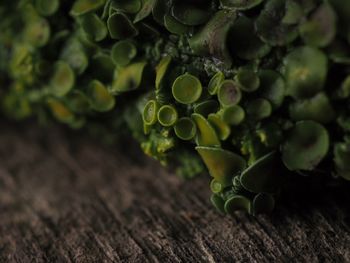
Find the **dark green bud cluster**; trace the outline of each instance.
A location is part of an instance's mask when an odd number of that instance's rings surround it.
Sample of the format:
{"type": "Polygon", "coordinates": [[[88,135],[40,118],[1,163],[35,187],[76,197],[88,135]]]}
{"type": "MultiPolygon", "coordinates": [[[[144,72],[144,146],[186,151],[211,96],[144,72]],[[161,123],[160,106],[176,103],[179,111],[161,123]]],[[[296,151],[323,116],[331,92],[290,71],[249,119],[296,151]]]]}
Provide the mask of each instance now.
{"type": "Polygon", "coordinates": [[[5,114],[17,119],[35,116],[44,121],[52,117],[72,127],[99,130],[103,127],[104,133],[123,134],[126,126],[145,152],[162,163],[177,168],[179,173],[186,177],[191,177],[202,172],[205,164],[211,176],[212,203],[221,211],[230,214],[237,210],[244,210],[253,215],[274,209],[276,198],[287,185],[287,178],[305,175],[317,177],[327,173],[334,180],[350,180],[350,2],[341,0],[91,0],[7,0],[0,8],[0,78],[2,107],[5,114]]]}

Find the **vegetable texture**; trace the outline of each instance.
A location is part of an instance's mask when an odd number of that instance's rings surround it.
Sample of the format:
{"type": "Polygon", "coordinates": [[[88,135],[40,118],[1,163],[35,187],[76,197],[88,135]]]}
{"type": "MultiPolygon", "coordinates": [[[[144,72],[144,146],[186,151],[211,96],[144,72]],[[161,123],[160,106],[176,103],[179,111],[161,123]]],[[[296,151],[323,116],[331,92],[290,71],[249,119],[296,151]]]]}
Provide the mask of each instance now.
{"type": "Polygon", "coordinates": [[[350,180],[350,100],[350,2],[337,0],[251,0],[247,1],[233,0],[74,0],[6,0],[0,7],[0,69],[1,103],[4,114],[18,120],[34,116],[44,123],[53,118],[75,129],[89,130],[103,138],[116,134],[130,134],[139,142],[144,152],[166,165],[177,168],[179,174],[191,178],[207,169],[212,177],[210,188],[213,193],[211,200],[219,211],[230,214],[237,210],[244,210],[254,215],[272,210],[281,191],[287,191],[289,181],[304,175],[317,178],[325,175],[336,183],[350,180]]]}

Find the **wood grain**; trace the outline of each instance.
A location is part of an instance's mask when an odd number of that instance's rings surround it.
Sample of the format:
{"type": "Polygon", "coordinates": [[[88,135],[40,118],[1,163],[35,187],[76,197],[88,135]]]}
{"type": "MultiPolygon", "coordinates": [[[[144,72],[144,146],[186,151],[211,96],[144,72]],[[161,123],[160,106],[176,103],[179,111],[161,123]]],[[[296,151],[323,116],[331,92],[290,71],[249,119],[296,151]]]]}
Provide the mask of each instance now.
{"type": "Polygon", "coordinates": [[[350,220],[349,191],[343,190],[321,193],[311,200],[286,201],[279,205],[274,214],[267,216],[250,217],[243,213],[238,213],[233,217],[219,215],[210,205],[208,188],[209,178],[205,175],[188,182],[182,180],[159,166],[156,162],[142,157],[140,151],[128,143],[112,149],[88,137],[55,127],[43,129],[29,123],[20,126],[0,121],[0,262],[277,262],[350,262],[350,220]]]}

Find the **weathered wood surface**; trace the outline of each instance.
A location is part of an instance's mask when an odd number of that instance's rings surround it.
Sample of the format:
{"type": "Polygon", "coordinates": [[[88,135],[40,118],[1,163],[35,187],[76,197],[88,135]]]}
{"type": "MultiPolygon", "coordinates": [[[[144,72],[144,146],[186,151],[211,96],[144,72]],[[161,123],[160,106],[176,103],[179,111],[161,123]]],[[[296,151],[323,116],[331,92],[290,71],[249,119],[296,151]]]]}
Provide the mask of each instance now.
{"type": "Polygon", "coordinates": [[[142,159],[138,150],[131,158],[122,152],[130,147],[126,144],[120,149],[110,149],[89,138],[58,129],[41,129],[32,125],[18,126],[0,121],[0,262],[7,262],[280,262],[350,262],[350,219],[349,192],[338,191],[332,196],[326,192],[311,201],[288,202],[279,206],[273,215],[254,218],[241,213],[231,217],[223,217],[213,210],[208,200],[208,178],[204,176],[189,182],[185,182],[161,168],[154,161],[142,159]]]}

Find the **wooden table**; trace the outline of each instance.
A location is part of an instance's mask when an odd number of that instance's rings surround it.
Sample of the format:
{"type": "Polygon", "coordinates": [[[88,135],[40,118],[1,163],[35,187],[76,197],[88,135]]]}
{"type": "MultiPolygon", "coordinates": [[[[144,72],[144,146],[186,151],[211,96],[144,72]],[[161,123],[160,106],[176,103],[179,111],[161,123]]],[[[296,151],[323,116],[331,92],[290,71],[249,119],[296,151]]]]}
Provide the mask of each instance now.
{"type": "Polygon", "coordinates": [[[121,147],[112,149],[91,138],[59,128],[40,128],[32,124],[15,125],[1,120],[0,125],[0,262],[277,262],[350,262],[350,214],[349,191],[337,191],[331,195],[325,192],[308,201],[286,202],[279,205],[274,214],[266,216],[251,217],[239,212],[233,217],[219,215],[209,203],[208,177],[204,175],[189,182],[184,181],[162,168],[157,163],[142,156],[139,150],[127,143],[121,147]]]}

